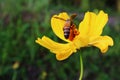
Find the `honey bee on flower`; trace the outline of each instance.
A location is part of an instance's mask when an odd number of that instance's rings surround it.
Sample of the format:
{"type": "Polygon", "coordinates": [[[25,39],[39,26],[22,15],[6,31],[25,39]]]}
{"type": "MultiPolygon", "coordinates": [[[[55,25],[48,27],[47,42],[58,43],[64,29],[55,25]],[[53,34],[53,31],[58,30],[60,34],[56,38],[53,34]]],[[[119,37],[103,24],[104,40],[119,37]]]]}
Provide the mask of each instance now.
{"type": "Polygon", "coordinates": [[[79,50],[81,47],[94,46],[100,49],[102,53],[104,53],[108,50],[108,46],[113,46],[113,41],[111,37],[107,36],[101,36],[103,29],[108,20],[108,15],[101,10],[98,14],[96,14],[92,12],[86,12],[84,18],[82,22],[80,22],[78,30],[77,30],[75,26],[70,19],[74,19],[75,15],[74,14],[73,18],[68,16],[69,15],[65,12],[63,12],[58,15],[53,15],[53,17],[51,19],[51,26],[54,33],[61,39],[67,42],[66,44],[64,43],[58,43],[45,36],[41,37],[43,38],[38,38],[35,42],[43,46],[48,49],[52,52],[56,54],[57,61],[58,60],[63,60],[68,58],[71,54],[76,52],[78,48],[79,50]],[[73,37],[71,39],[70,36],[71,34],[75,36],[71,36],[73,37]],[[72,33],[69,31],[67,30],[72,30],[72,33]],[[70,28],[67,28],[68,27],[70,28]],[[73,28],[75,29],[72,29],[73,28]]]}
{"type": "Polygon", "coordinates": [[[73,40],[75,36],[79,34],[79,32],[76,27],[74,23],[73,24],[73,20],[77,15],[78,14],[73,14],[69,17],[71,18],[66,20],[64,19],[59,17],[55,17],[53,18],[59,19],[65,21],[64,28],[63,26],[64,36],[65,38],[70,40],[71,42],[73,40]]]}

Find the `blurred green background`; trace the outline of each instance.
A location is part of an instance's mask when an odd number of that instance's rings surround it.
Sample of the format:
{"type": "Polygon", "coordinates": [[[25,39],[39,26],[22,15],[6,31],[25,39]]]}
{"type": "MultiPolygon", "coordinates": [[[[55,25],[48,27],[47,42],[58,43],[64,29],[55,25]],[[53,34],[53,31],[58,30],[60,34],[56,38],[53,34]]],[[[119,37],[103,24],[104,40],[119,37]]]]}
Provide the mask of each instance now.
{"type": "Polygon", "coordinates": [[[120,80],[120,26],[120,0],[0,0],[0,80],[78,80],[80,72],[80,68],[79,57],[79,53],[81,52],[83,56],[84,66],[84,75],[83,80],[120,80]],[[71,56],[66,60],[62,61],[57,61],[54,54],[50,53],[50,51],[35,43],[35,41],[37,37],[41,37],[45,35],[58,42],[63,42],[59,39],[58,39],[52,31],[50,21],[52,15],[57,14],[64,11],[68,12],[70,14],[75,13],[79,14],[78,15],[75,20],[76,25],[80,24],[79,23],[83,18],[85,12],[88,11],[92,11],[97,13],[99,10],[103,10],[107,13],[109,14],[109,20],[105,28],[104,27],[103,35],[108,35],[112,37],[114,41],[114,46],[109,48],[109,49],[106,54],[102,55],[98,48],[91,47],[83,49],[83,51],[79,51],[71,56]]]}

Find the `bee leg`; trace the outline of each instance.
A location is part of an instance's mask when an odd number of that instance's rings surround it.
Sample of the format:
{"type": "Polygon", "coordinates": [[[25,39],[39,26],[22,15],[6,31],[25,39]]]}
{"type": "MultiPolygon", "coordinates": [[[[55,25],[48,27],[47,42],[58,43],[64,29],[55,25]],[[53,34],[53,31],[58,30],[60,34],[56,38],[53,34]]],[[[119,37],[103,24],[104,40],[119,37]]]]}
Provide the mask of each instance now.
{"type": "Polygon", "coordinates": [[[74,24],[71,26],[71,27],[73,31],[74,36],[75,35],[79,35],[80,32],[79,32],[74,24]]]}
{"type": "Polygon", "coordinates": [[[75,35],[78,35],[80,33],[77,29],[75,25],[74,27],[74,31],[73,29],[75,35]]]}
{"type": "Polygon", "coordinates": [[[76,29],[74,29],[74,33],[75,35],[79,35],[80,32],[76,29]]]}

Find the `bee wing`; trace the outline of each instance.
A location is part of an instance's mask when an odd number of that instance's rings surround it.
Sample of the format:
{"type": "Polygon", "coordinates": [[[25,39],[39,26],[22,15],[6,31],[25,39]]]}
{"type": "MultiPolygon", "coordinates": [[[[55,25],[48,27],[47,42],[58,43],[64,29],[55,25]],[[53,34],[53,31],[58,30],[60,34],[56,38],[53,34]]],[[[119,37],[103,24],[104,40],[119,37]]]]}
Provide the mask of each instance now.
{"type": "Polygon", "coordinates": [[[77,15],[75,12],[74,15],[73,13],[70,17],[71,22],[77,15]]]}

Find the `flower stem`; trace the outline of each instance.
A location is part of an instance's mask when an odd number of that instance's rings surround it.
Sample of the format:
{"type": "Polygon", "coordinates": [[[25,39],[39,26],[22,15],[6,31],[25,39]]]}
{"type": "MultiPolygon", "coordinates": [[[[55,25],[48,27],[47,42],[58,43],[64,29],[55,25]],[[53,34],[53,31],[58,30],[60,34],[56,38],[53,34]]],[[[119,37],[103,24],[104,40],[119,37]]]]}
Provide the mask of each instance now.
{"type": "Polygon", "coordinates": [[[80,71],[81,69],[79,80],[82,80],[83,74],[83,66],[82,55],[80,53],[80,71]]]}

